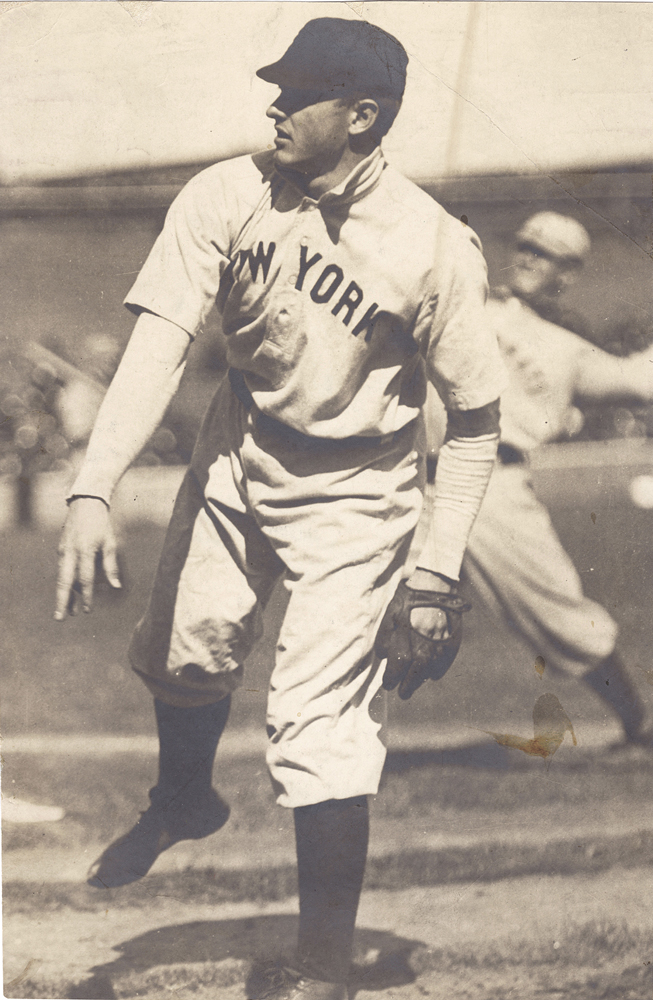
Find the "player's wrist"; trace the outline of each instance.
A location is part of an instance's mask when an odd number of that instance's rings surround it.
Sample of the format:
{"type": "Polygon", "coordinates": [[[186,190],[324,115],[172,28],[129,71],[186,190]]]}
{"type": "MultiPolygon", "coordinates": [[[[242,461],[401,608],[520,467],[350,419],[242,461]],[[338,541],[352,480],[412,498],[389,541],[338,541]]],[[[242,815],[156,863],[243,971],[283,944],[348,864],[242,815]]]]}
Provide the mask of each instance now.
{"type": "Polygon", "coordinates": [[[113,482],[105,476],[90,475],[84,469],[78,475],[65,499],[66,503],[70,506],[73,501],[79,499],[96,499],[101,501],[106,507],[110,508],[114,487],[113,482]]]}
{"type": "Polygon", "coordinates": [[[93,500],[101,502],[105,506],[107,510],[110,510],[110,502],[102,496],[93,494],[89,494],[73,493],[67,497],[65,502],[69,507],[74,501],[85,500],[93,500]]]}

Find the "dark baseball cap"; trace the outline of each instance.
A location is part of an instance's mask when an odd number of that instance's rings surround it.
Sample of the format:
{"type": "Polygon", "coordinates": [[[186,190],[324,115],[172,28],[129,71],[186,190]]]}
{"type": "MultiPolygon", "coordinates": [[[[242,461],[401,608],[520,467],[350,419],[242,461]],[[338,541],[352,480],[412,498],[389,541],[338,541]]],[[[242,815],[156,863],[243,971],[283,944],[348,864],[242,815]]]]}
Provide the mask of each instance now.
{"type": "Polygon", "coordinates": [[[404,92],[408,57],[401,43],[392,35],[366,21],[324,17],[311,20],[302,28],[282,57],[276,62],[257,70],[257,76],[270,83],[303,90],[332,90],[334,97],[349,93],[363,92],[370,96],[386,97],[401,101],[404,92]]]}

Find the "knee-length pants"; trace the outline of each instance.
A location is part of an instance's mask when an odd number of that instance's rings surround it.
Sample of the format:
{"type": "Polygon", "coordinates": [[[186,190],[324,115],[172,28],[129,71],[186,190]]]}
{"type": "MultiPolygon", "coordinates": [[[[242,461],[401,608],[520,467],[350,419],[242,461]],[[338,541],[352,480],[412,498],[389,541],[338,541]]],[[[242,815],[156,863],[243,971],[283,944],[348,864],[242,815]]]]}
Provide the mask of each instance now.
{"type": "Polygon", "coordinates": [[[290,596],[277,647],[267,703],[268,764],[279,804],[292,807],[376,792],[386,754],[368,707],[380,687],[382,672],[372,649],[379,622],[401,578],[421,509],[424,479],[421,449],[416,448],[417,422],[382,438],[334,441],[309,438],[261,414],[237,396],[226,378],[213,398],[173,511],[148,608],[129,646],[131,664],[157,698],[177,706],[198,706],[220,700],[241,685],[244,661],[262,632],[262,610],[280,574],[290,596]]]}

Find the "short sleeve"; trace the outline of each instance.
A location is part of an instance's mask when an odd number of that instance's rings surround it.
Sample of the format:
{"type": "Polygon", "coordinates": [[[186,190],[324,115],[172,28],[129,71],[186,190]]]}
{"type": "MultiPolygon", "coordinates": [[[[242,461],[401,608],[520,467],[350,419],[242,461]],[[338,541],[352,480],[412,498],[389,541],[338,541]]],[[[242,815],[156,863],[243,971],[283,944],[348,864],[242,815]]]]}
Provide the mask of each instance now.
{"type": "Polygon", "coordinates": [[[197,175],[181,191],[170,207],[163,228],[124,303],[133,312],[149,311],[174,323],[194,337],[204,323],[217,295],[221,278],[229,264],[230,230],[228,200],[225,182],[218,165],[197,175]]]}
{"type": "Polygon", "coordinates": [[[480,242],[474,231],[447,215],[439,226],[435,246],[431,308],[429,328],[423,332],[422,350],[425,356],[427,375],[437,390],[446,408],[450,410],[466,410],[479,408],[498,398],[506,386],[507,380],[496,337],[490,326],[486,311],[487,287],[487,269],[480,242]]]}

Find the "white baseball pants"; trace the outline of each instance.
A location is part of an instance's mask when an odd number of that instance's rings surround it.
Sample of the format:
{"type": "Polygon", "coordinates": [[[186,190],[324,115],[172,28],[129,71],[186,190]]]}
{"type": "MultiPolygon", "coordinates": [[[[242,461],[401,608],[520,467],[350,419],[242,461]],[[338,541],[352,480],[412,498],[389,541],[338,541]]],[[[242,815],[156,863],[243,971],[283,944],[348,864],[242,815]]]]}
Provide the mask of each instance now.
{"type": "Polygon", "coordinates": [[[326,800],[376,793],[386,753],[368,709],[380,687],[382,673],[372,648],[378,625],[402,575],[422,505],[423,481],[422,449],[416,450],[416,422],[385,438],[326,441],[302,435],[246,406],[224,379],[204,421],[190,467],[178,495],[146,614],[136,629],[129,652],[132,665],[158,699],[185,707],[218,701],[242,684],[243,663],[261,633],[261,611],[281,573],[290,598],[279,638],[268,698],[268,763],[279,804],[292,808],[326,800]]]}

